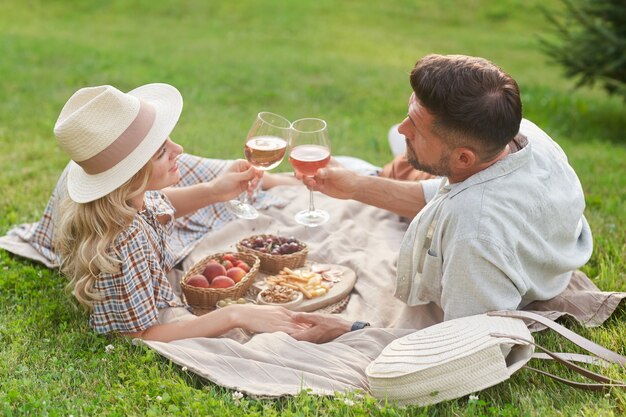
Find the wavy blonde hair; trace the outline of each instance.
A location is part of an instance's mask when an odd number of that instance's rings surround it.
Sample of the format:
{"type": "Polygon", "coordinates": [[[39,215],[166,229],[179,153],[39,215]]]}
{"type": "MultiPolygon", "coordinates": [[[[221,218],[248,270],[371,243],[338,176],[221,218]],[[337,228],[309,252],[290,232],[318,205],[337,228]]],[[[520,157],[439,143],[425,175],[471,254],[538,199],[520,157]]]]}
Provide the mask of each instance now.
{"type": "Polygon", "coordinates": [[[120,270],[121,260],[111,256],[110,251],[117,236],[131,224],[138,210],[130,205],[131,200],[144,192],[152,170],[152,165],[149,161],[143,168],[124,184],[102,198],[86,203],[77,203],[68,198],[63,201],[60,207],[56,228],[54,246],[61,259],[61,271],[70,279],[67,288],[85,308],[92,310],[94,301],[103,298],[94,288],[96,279],[101,272],[114,273],[120,270]]]}

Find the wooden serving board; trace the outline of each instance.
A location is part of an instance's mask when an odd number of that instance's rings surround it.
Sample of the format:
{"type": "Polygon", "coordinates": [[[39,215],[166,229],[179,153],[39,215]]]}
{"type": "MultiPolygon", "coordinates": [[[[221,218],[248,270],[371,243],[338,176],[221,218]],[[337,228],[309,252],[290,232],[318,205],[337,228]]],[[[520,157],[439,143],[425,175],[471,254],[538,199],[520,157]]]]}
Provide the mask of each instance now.
{"type": "MultiPolygon", "coordinates": [[[[356,275],[353,270],[345,266],[325,263],[324,265],[328,265],[337,270],[342,271],[341,281],[335,283],[325,295],[309,299],[305,297],[301,303],[289,309],[294,311],[311,312],[328,306],[338,302],[348,295],[354,287],[356,280],[356,275]]],[[[264,280],[270,274],[259,273],[256,277],[252,285],[257,293],[265,289],[267,285],[264,280]]],[[[309,261],[305,267],[310,265],[309,261]]],[[[302,268],[297,268],[297,270],[302,268]]]]}

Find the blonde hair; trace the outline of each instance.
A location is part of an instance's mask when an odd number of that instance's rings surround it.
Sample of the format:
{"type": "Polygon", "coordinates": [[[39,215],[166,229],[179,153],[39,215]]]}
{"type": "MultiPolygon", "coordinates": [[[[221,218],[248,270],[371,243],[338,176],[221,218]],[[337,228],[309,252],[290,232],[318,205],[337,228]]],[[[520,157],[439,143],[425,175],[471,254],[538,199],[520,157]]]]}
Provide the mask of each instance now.
{"type": "Polygon", "coordinates": [[[70,279],[67,288],[85,308],[91,310],[95,301],[103,298],[94,288],[97,277],[101,272],[112,273],[118,272],[122,261],[112,256],[110,252],[116,238],[126,227],[130,226],[138,210],[130,205],[131,200],[144,192],[152,170],[152,164],[149,162],[129,180],[117,189],[103,197],[88,203],[77,203],[68,198],[64,200],[59,208],[59,214],[56,225],[54,246],[61,259],[61,271],[70,279]]]}

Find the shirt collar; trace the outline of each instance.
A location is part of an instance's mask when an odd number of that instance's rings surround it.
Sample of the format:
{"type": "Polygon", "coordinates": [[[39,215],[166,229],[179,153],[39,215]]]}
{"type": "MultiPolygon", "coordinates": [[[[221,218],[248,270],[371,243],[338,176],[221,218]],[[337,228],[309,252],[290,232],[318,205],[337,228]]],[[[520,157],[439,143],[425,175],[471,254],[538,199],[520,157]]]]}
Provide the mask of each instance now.
{"type": "Polygon", "coordinates": [[[449,199],[453,197],[466,189],[492,180],[509,174],[522,166],[527,164],[531,157],[531,148],[532,144],[529,141],[523,148],[514,153],[510,154],[483,170],[471,176],[462,182],[452,184],[446,183],[443,188],[450,187],[449,199]]]}

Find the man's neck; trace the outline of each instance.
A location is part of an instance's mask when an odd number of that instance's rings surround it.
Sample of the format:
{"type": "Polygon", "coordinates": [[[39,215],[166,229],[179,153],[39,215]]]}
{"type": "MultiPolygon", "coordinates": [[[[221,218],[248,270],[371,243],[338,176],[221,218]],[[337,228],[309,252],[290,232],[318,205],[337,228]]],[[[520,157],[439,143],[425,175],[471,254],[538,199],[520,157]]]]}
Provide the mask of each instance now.
{"type": "Polygon", "coordinates": [[[459,183],[464,181],[468,178],[477,173],[486,169],[507,156],[511,153],[511,148],[508,143],[503,150],[494,158],[488,161],[478,163],[471,167],[457,174],[452,175],[448,176],[449,183],[459,183]]]}

